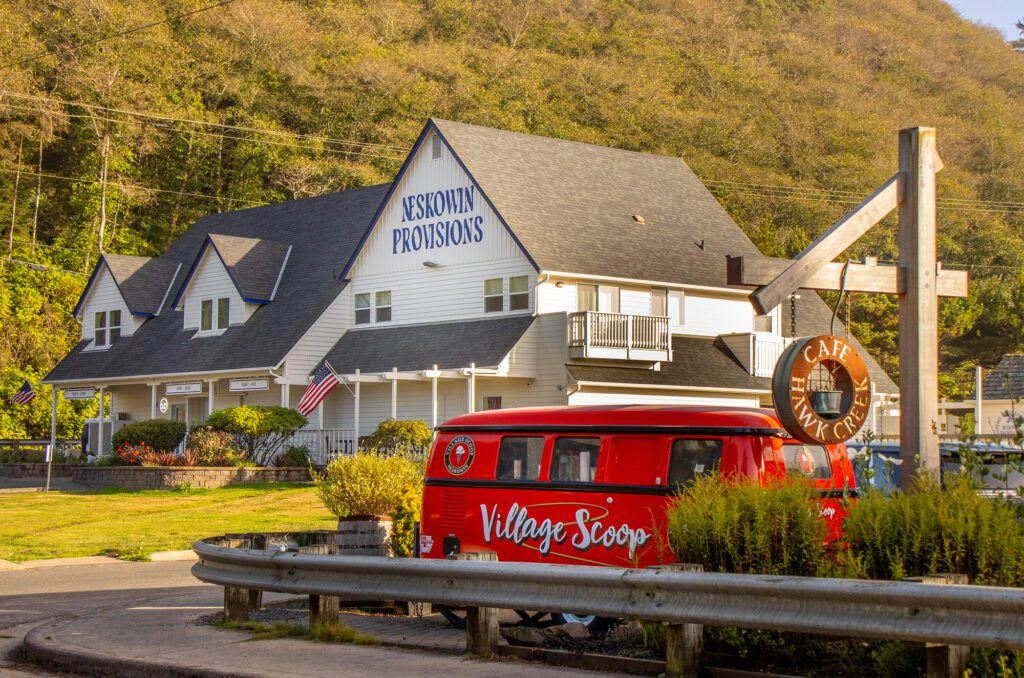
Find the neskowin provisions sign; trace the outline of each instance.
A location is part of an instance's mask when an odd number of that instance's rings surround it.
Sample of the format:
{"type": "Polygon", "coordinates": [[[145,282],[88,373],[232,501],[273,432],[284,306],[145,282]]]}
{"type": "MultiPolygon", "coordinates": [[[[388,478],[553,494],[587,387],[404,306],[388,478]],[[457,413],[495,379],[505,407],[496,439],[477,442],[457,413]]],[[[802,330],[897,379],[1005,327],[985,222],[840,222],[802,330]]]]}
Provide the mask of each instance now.
{"type": "Polygon", "coordinates": [[[479,243],[484,237],[483,216],[474,213],[476,204],[475,186],[471,185],[457,188],[423,192],[403,197],[401,201],[402,223],[409,225],[396,226],[392,231],[392,254],[402,254],[479,243]]]}

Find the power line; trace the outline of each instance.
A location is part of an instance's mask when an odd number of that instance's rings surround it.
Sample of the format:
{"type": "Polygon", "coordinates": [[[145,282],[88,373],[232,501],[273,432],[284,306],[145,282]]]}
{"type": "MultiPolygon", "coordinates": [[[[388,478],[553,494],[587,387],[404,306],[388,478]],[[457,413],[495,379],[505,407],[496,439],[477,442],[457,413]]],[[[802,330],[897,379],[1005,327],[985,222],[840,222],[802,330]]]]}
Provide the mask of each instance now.
{"type": "Polygon", "coordinates": [[[8,257],[2,260],[11,263],[22,265],[38,271],[45,271],[60,272],[74,275],[82,277],[88,277],[87,274],[60,268],[48,266],[31,262],[24,261],[8,257]]]}
{"type": "MultiPolygon", "coordinates": [[[[385,151],[394,151],[404,155],[409,149],[393,145],[304,134],[282,130],[276,130],[182,118],[160,114],[108,107],[82,102],[63,100],[5,90],[0,90],[0,97],[5,96],[10,97],[83,108],[89,110],[100,110],[111,113],[117,113],[166,122],[176,122],[186,124],[269,135],[297,138],[324,143],[369,148],[385,151]]],[[[34,109],[40,112],[56,113],[47,109],[34,109]]]]}
{"type": "Polygon", "coordinates": [[[35,60],[52,53],[56,50],[68,52],[99,43],[111,39],[125,36],[176,20],[185,18],[230,4],[233,0],[223,0],[218,3],[157,21],[142,25],[116,33],[110,34],[74,45],[66,47],[58,47],[39,52],[32,56],[0,66],[0,70],[4,70],[14,66],[18,66],[35,60]]]}

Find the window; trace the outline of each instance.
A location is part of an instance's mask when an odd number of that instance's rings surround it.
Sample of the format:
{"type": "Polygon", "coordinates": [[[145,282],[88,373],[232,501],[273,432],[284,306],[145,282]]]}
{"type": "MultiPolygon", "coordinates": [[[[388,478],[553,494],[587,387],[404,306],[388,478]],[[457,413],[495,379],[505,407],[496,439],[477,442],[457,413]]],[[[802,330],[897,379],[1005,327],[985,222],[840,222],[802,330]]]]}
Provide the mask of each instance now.
{"type": "Polygon", "coordinates": [[[355,324],[369,324],[371,321],[371,293],[360,293],[355,295],[355,324]]]}
{"type": "Polygon", "coordinates": [[[578,283],[577,286],[577,311],[598,311],[598,285],[578,283]]]}
{"type": "Polygon", "coordinates": [[[216,325],[218,330],[228,329],[230,316],[229,312],[230,302],[230,298],[221,298],[217,300],[217,320],[216,325]]]}
{"type": "Polygon", "coordinates": [[[209,299],[201,301],[200,331],[210,331],[213,327],[213,301],[209,299]]]}
{"type": "Polygon", "coordinates": [[[771,333],[773,330],[773,319],[771,315],[755,315],[754,320],[754,332],[760,332],[771,333]]]}
{"type": "Polygon", "coordinates": [[[655,288],[651,290],[651,316],[668,316],[668,290],[663,288],[655,288]]]}
{"type": "Polygon", "coordinates": [[[509,310],[513,311],[518,310],[525,310],[529,308],[529,280],[528,276],[514,276],[509,278],[509,310]]]}
{"type": "Polygon", "coordinates": [[[443,154],[443,143],[439,135],[435,134],[432,137],[432,160],[437,160],[441,158],[443,154]]]}
{"type": "Polygon", "coordinates": [[[484,409],[486,411],[501,409],[502,407],[502,400],[501,396],[488,396],[483,399],[484,409]]]}
{"type": "Polygon", "coordinates": [[[107,345],[106,320],[106,312],[99,312],[95,314],[94,341],[94,345],[98,347],[107,345]]]}
{"type": "Polygon", "coordinates": [[[113,310],[108,313],[108,334],[109,342],[111,345],[121,337],[121,310],[113,310]]]}
{"type": "Polygon", "coordinates": [[[392,317],[391,300],[391,291],[377,291],[375,297],[375,318],[376,322],[390,322],[392,317]]]}
{"type": "Polygon", "coordinates": [[[592,482],[596,474],[600,445],[600,438],[588,438],[565,437],[556,439],[552,456],[550,476],[552,481],[584,482],[592,482]]]}
{"type": "Polygon", "coordinates": [[[503,299],[503,278],[497,278],[495,279],[489,279],[484,281],[484,312],[500,312],[504,310],[503,299]]]}
{"type": "Polygon", "coordinates": [[[544,438],[540,436],[504,437],[499,448],[496,478],[507,480],[536,480],[539,476],[544,443],[544,438]]]}
{"type": "Polygon", "coordinates": [[[793,474],[801,474],[812,479],[829,479],[832,475],[827,451],[824,446],[816,445],[789,444],[782,447],[785,466],[788,473],[793,474]]]}
{"type": "Polygon", "coordinates": [[[719,470],[722,456],[723,440],[719,439],[678,439],[673,442],[670,459],[669,474],[669,486],[691,485],[697,477],[706,473],[712,473],[719,470]]]}

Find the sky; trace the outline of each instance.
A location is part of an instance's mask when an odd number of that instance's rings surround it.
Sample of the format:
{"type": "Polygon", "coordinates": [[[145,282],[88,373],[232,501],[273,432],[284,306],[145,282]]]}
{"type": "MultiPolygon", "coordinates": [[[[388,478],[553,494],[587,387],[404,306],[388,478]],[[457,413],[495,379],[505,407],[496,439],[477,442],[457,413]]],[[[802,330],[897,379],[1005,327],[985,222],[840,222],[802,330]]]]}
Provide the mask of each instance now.
{"type": "Polygon", "coordinates": [[[993,26],[1002,31],[1007,39],[1015,39],[1020,36],[1015,26],[1016,21],[1024,17],[1024,0],[951,0],[951,4],[965,17],[976,22],[993,26]]]}

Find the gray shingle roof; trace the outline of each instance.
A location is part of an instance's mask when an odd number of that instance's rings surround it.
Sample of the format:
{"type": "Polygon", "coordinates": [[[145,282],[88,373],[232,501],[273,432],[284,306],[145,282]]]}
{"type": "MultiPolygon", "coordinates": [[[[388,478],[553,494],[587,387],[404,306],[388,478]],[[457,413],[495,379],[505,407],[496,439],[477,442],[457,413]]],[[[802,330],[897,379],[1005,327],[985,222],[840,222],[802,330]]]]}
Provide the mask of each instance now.
{"type": "Polygon", "coordinates": [[[416,371],[429,369],[436,364],[439,369],[455,369],[467,367],[473,364],[481,368],[498,366],[534,321],[533,316],[510,316],[477,320],[420,325],[410,325],[348,330],[328,353],[327,359],[336,372],[348,374],[358,369],[365,373],[390,371],[395,366],[401,371],[416,371]]]}
{"type": "Polygon", "coordinates": [[[726,255],[759,256],[758,250],[682,160],[434,119],[434,123],[534,261],[543,270],[719,287],[726,287],[726,255]],[[633,215],[642,215],[645,224],[634,222],[633,215]]]}
{"type": "Polygon", "coordinates": [[[103,258],[129,309],[132,313],[153,315],[157,313],[167,294],[173,278],[179,267],[179,262],[166,259],[156,259],[136,256],[109,254],[104,254],[103,258]]]}
{"type": "Polygon", "coordinates": [[[83,351],[88,342],[82,342],[45,377],[49,383],[71,380],[102,380],[107,378],[269,367],[274,367],[345,286],[339,279],[341,264],[348,259],[382,200],[389,185],[381,185],[209,216],[197,221],[160,260],[183,264],[183,272],[191,266],[210,233],[291,244],[293,249],[274,302],[260,307],[243,326],[232,327],[218,337],[191,339],[195,331],[184,331],[182,313],[168,309],[186,275],[180,273],[172,288],[168,303],[158,317],[148,319],[133,337],[122,337],[107,351],[83,351]]]}
{"type": "Polygon", "coordinates": [[[255,238],[233,236],[216,233],[211,233],[208,238],[219,255],[243,299],[263,302],[271,300],[277,279],[289,250],[289,245],[277,242],[255,238]]]}
{"type": "MultiPolygon", "coordinates": [[[[1009,354],[1003,356],[998,365],[984,376],[982,391],[983,400],[1005,400],[1024,399],[1024,354],[1009,354]]],[[[972,392],[969,399],[976,399],[976,392],[972,392]]]]}

